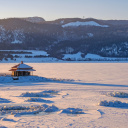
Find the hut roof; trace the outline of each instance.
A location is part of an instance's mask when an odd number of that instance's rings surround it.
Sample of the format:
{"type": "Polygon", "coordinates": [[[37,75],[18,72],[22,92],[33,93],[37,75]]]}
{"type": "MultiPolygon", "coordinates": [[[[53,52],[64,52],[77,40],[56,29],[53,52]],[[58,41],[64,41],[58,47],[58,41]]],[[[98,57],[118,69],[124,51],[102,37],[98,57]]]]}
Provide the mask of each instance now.
{"type": "Polygon", "coordinates": [[[11,68],[17,68],[20,64],[16,65],[11,68]]]}
{"type": "Polygon", "coordinates": [[[20,69],[30,69],[34,68],[30,66],[25,64],[24,64],[17,65],[17,68],[20,69]]]}
{"type": "Polygon", "coordinates": [[[30,66],[23,63],[23,61],[21,61],[21,63],[12,67],[9,71],[37,71],[33,69],[34,68],[30,66]]]}

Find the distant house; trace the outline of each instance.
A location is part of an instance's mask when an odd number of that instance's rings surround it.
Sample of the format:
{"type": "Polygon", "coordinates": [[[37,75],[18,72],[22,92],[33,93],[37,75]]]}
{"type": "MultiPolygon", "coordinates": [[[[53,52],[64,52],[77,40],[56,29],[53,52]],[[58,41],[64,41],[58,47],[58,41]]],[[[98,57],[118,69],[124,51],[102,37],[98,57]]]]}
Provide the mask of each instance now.
{"type": "Polygon", "coordinates": [[[9,71],[12,71],[12,76],[28,76],[33,75],[33,71],[37,71],[33,69],[34,68],[30,66],[23,63],[23,61],[21,61],[21,63],[12,67],[9,71]]]}

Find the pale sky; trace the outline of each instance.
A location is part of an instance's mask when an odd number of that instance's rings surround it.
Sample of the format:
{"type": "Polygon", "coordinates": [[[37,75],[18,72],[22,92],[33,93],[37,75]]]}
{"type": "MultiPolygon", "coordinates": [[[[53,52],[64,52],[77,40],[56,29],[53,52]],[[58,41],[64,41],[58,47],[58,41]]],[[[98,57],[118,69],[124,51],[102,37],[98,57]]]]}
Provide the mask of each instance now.
{"type": "Polygon", "coordinates": [[[88,18],[90,17],[100,19],[115,19],[128,20],[128,0],[0,0],[0,18],[20,17],[30,17],[37,16],[42,17],[46,20],[54,20],[60,18],[76,18],[74,17],[83,18],[88,18]]]}

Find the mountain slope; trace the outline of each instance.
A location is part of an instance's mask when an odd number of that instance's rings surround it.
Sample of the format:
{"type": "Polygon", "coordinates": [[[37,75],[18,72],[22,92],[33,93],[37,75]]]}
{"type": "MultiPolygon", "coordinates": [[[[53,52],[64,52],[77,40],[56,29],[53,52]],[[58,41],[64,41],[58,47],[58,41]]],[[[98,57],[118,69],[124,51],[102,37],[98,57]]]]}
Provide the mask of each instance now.
{"type": "Polygon", "coordinates": [[[9,18],[11,19],[6,19],[0,20],[0,48],[1,50],[8,49],[17,49],[36,50],[34,49],[44,50],[48,52],[49,56],[54,57],[61,59],[65,56],[63,55],[68,53],[75,54],[79,52],[84,53],[81,55],[85,56],[88,53],[97,54],[102,56],[117,57],[128,57],[128,26],[127,21],[123,22],[124,21],[118,21],[118,23],[113,21],[100,20],[89,18],[88,19],[72,18],[59,19],[54,21],[48,21],[38,22],[34,23],[20,18],[9,18]]]}
{"type": "Polygon", "coordinates": [[[29,17],[25,18],[22,18],[23,20],[28,21],[34,23],[43,23],[45,20],[41,17],[29,17]]]}

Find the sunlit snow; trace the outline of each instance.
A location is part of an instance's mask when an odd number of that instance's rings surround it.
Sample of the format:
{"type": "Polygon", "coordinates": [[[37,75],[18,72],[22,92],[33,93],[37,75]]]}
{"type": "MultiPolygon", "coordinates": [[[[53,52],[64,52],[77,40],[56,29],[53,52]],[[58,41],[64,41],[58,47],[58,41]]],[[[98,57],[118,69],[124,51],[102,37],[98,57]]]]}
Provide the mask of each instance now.
{"type": "Polygon", "coordinates": [[[72,27],[85,26],[91,26],[104,27],[110,27],[107,25],[101,25],[93,21],[84,22],[76,21],[78,22],[73,22],[62,25],[63,28],[68,27],[72,27]]]}
{"type": "MultiPolygon", "coordinates": [[[[7,127],[11,128],[18,127],[16,128],[29,127],[50,127],[48,128],[54,127],[59,128],[72,127],[87,128],[85,127],[95,128],[93,127],[102,128],[106,127],[115,128],[117,127],[122,128],[127,128],[128,124],[128,105],[127,101],[128,87],[128,78],[127,80],[128,72],[128,63],[31,63],[30,65],[36,70],[33,74],[45,78],[44,81],[34,80],[30,79],[30,81],[24,81],[28,77],[24,77],[21,82],[16,80],[14,81],[8,82],[8,76],[4,76],[0,76],[0,78],[5,77],[4,81],[0,82],[0,96],[1,100],[0,105],[0,127],[7,127]],[[62,81],[62,79],[72,79],[75,81],[62,81]],[[112,95],[106,95],[110,93],[112,95]],[[3,102],[5,101],[11,101],[9,102],[3,102]]],[[[0,73],[9,73],[10,67],[14,66],[14,63],[0,63],[0,73]]]]}

